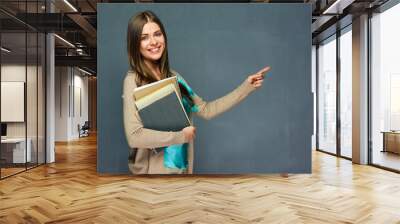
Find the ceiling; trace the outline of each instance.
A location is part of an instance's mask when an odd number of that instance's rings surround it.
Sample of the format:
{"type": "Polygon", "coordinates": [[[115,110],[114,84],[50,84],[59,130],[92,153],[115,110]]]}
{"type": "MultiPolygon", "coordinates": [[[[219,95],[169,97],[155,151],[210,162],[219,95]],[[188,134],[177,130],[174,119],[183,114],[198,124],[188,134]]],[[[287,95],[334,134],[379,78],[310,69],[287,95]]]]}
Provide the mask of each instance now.
{"type": "MultiPolygon", "coordinates": [[[[71,0],[48,0],[48,4],[46,9],[46,1],[29,0],[25,1],[11,0],[1,0],[0,5],[0,22],[2,33],[2,46],[13,49],[16,58],[18,54],[24,55],[28,52],[28,59],[30,53],[34,54],[38,45],[40,50],[43,46],[36,43],[36,39],[32,40],[33,35],[28,35],[29,39],[25,40],[24,34],[26,29],[30,32],[53,32],[74,45],[72,46],[59,38],[55,38],[56,65],[61,65],[78,66],[96,72],[96,65],[97,49],[96,45],[97,13],[97,3],[135,3],[151,2],[156,3],[177,2],[182,3],[188,1],[178,0],[71,0]],[[29,44],[25,51],[25,42],[29,44]],[[48,13],[52,7],[53,13],[48,13]]],[[[311,23],[312,24],[313,40],[318,40],[318,37],[328,35],[323,33],[334,25],[339,20],[347,16],[356,14],[383,4],[386,0],[340,0],[339,4],[335,4],[335,0],[261,0],[239,1],[209,0],[201,1],[196,2],[222,2],[226,3],[237,2],[296,3],[308,3],[312,4],[313,15],[311,23]],[[327,14],[322,13],[329,8],[335,8],[327,14]]]]}

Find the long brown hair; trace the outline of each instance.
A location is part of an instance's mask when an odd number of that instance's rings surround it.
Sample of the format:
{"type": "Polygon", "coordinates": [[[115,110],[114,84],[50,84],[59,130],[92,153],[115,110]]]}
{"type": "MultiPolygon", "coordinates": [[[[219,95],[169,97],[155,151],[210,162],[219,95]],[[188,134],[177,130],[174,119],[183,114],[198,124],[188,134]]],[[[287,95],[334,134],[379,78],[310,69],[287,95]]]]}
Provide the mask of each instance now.
{"type": "Polygon", "coordinates": [[[137,75],[136,79],[138,87],[144,84],[151,83],[157,81],[155,76],[144,62],[143,57],[140,52],[140,46],[142,31],[145,24],[149,22],[153,22],[157,24],[160,28],[165,40],[165,46],[164,51],[161,57],[158,62],[159,67],[161,72],[161,79],[167,78],[172,76],[169,66],[167,44],[167,38],[164,27],[159,18],[151,11],[146,11],[140,12],[131,18],[128,24],[127,33],[127,46],[128,56],[130,67],[137,75]]]}
{"type": "MultiPolygon", "coordinates": [[[[168,57],[167,42],[167,36],[163,25],[158,17],[151,11],[147,10],[147,11],[140,12],[131,18],[128,24],[127,35],[127,48],[130,67],[137,75],[136,78],[136,83],[138,87],[145,84],[151,83],[157,81],[157,79],[144,62],[143,58],[140,52],[140,44],[142,32],[144,25],[149,22],[153,22],[157,24],[160,28],[165,40],[165,46],[164,51],[161,57],[158,62],[159,67],[161,72],[161,79],[172,77],[172,73],[170,70],[168,57]]],[[[194,106],[194,102],[189,93],[187,89],[179,83],[179,87],[183,97],[187,99],[190,106],[194,106]]]]}

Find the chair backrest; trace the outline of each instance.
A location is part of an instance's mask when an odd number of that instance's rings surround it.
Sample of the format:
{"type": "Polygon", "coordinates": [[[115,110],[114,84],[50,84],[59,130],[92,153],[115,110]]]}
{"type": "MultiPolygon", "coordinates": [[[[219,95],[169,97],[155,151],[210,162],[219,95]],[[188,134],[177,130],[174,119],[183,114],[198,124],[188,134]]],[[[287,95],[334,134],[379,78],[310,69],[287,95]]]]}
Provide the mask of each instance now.
{"type": "Polygon", "coordinates": [[[89,129],[90,128],[89,123],[89,121],[85,121],[84,126],[83,124],[82,129],[89,129]]]}

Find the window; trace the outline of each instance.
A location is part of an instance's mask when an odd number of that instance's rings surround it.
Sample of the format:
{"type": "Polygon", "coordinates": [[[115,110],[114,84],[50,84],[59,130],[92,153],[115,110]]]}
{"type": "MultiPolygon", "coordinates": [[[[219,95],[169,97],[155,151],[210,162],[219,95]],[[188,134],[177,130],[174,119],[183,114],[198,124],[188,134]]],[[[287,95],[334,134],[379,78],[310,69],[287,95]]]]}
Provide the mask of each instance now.
{"type": "Polygon", "coordinates": [[[334,35],[325,42],[319,45],[318,52],[318,149],[332,153],[336,153],[336,83],[336,36],[334,35]]]}
{"type": "Polygon", "coordinates": [[[400,20],[400,4],[399,4],[379,14],[374,14],[371,20],[371,48],[371,69],[371,112],[372,162],[373,164],[397,170],[400,170],[400,150],[397,152],[400,147],[400,134],[392,131],[400,131],[400,65],[399,60],[400,44],[400,31],[398,28],[398,23],[400,20]]]}
{"type": "Polygon", "coordinates": [[[352,158],[352,33],[351,26],[349,26],[343,30],[340,39],[340,123],[340,137],[341,141],[340,154],[345,157],[352,158]]]}

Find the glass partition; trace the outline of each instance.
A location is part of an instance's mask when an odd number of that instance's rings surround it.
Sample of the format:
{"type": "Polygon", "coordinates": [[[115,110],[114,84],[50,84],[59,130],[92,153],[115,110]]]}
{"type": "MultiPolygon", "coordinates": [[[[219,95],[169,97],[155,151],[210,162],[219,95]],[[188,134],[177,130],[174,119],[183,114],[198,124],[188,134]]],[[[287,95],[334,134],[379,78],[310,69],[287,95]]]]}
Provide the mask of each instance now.
{"type": "Polygon", "coordinates": [[[2,32],[1,37],[1,45],[2,47],[1,58],[1,121],[2,125],[6,127],[6,131],[2,134],[1,147],[1,156],[2,166],[1,175],[4,177],[26,170],[26,162],[30,162],[31,155],[31,151],[27,151],[26,130],[27,127],[26,122],[26,78],[27,72],[26,59],[27,61],[26,35],[25,30],[21,32],[2,32]]]}
{"type": "Polygon", "coordinates": [[[30,151],[29,155],[30,157],[27,164],[27,168],[33,167],[37,165],[38,156],[38,152],[37,136],[38,128],[37,121],[38,123],[37,115],[38,117],[37,108],[38,104],[37,99],[37,94],[38,90],[37,86],[38,72],[38,65],[37,67],[38,59],[38,51],[37,47],[38,43],[38,37],[37,32],[33,32],[29,31],[27,34],[27,83],[27,97],[26,101],[27,107],[26,106],[27,114],[27,150],[30,151]]]}
{"type": "Polygon", "coordinates": [[[1,103],[0,109],[1,113],[1,129],[2,137],[0,147],[0,178],[4,178],[41,164],[45,163],[45,68],[44,70],[46,56],[45,49],[45,35],[35,28],[17,19],[24,16],[25,12],[32,13],[40,13],[44,11],[44,5],[45,1],[1,1],[0,6],[2,7],[15,10],[15,15],[0,11],[0,35],[1,55],[0,59],[1,103]]]}
{"type": "Polygon", "coordinates": [[[398,23],[400,20],[400,3],[393,7],[379,14],[373,15],[371,22],[372,60],[371,64],[372,68],[371,77],[371,111],[372,163],[376,165],[400,171],[400,63],[398,62],[400,49],[400,31],[398,28],[398,23]]]}
{"type": "Polygon", "coordinates": [[[318,50],[318,149],[327,152],[336,154],[336,84],[336,36],[334,35],[319,45],[318,50]]]}

